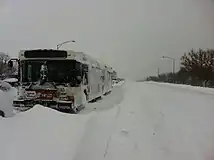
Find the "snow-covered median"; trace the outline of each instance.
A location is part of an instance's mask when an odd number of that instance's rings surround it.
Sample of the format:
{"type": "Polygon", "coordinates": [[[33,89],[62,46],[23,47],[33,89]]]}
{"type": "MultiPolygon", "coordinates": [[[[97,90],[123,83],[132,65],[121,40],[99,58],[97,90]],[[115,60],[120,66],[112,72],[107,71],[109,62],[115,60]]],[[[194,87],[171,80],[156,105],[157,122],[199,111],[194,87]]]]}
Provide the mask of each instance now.
{"type": "Polygon", "coordinates": [[[86,115],[74,115],[62,113],[39,105],[36,105],[33,109],[19,114],[12,118],[0,120],[0,155],[2,160],[71,160],[74,155],[82,137],[84,132],[85,124],[88,120],[92,114],[86,115]]]}
{"type": "Polygon", "coordinates": [[[155,84],[164,86],[180,88],[181,89],[185,89],[189,91],[199,92],[201,93],[214,94],[214,88],[209,88],[197,86],[193,86],[189,85],[181,84],[165,83],[161,83],[149,81],[150,82],[144,82],[150,84],[155,84]]]}

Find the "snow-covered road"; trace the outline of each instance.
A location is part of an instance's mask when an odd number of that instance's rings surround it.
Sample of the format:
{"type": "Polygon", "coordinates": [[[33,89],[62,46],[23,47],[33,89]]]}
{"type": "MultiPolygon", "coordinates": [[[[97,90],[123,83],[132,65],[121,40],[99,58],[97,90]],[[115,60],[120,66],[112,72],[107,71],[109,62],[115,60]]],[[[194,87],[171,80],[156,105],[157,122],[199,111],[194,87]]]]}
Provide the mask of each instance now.
{"type": "MultiPolygon", "coordinates": [[[[214,97],[211,93],[211,89],[198,88],[188,86],[151,83],[136,83],[128,82],[121,88],[116,88],[114,92],[109,97],[116,104],[109,104],[108,106],[114,106],[112,109],[105,112],[96,112],[92,120],[88,123],[84,138],[79,148],[79,152],[74,159],[79,160],[85,159],[92,160],[104,159],[115,160],[119,159],[128,160],[132,159],[161,160],[190,160],[188,159],[200,160],[204,159],[209,160],[213,159],[214,141],[214,125],[212,125],[214,118],[214,97]],[[123,101],[118,103],[121,99],[123,96],[123,101]]],[[[100,107],[106,107],[105,104],[100,104],[100,107]]]]}
{"type": "Polygon", "coordinates": [[[79,115],[69,115],[38,106],[27,112],[19,114],[12,118],[0,120],[0,154],[2,159],[7,160],[39,160],[55,159],[66,160],[100,160],[104,159],[111,160],[143,160],[188,160],[192,159],[197,160],[214,160],[214,125],[212,125],[214,118],[214,89],[199,88],[187,86],[167,84],[161,84],[150,82],[143,83],[127,81],[124,85],[115,87],[112,93],[105,97],[104,99],[94,103],[90,103],[85,110],[81,111],[79,115]]]}

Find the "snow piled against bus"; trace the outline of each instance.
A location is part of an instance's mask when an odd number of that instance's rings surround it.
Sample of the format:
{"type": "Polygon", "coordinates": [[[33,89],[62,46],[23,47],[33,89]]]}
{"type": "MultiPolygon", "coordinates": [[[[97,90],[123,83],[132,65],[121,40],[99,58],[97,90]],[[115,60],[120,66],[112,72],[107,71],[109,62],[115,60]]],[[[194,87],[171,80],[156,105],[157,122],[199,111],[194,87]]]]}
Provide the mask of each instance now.
{"type": "Polygon", "coordinates": [[[39,105],[35,105],[31,110],[17,114],[15,117],[3,119],[0,119],[0,125],[1,129],[0,134],[0,151],[1,159],[4,160],[47,160],[56,159],[71,160],[76,151],[76,149],[79,144],[84,132],[85,124],[88,120],[92,114],[84,115],[74,115],[62,113],[39,105]]]}
{"type": "Polygon", "coordinates": [[[4,112],[5,116],[6,117],[10,117],[14,115],[13,112],[13,108],[12,103],[13,99],[17,92],[17,90],[15,88],[11,87],[12,86],[8,83],[3,81],[0,81],[0,110],[4,112]]]}

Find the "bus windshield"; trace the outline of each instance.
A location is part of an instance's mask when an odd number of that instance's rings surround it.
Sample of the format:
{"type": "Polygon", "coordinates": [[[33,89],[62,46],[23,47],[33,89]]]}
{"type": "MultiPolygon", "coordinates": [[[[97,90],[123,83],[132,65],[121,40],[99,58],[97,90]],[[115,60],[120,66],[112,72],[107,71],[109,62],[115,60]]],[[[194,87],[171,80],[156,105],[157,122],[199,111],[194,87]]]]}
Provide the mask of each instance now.
{"type": "Polygon", "coordinates": [[[82,75],[82,64],[74,60],[44,60],[46,61],[38,60],[26,60],[21,63],[22,71],[22,81],[25,82],[36,82],[40,80],[41,78],[41,69],[43,67],[44,63],[47,69],[46,73],[47,79],[48,82],[63,83],[71,83],[77,81],[80,76],[81,79],[82,75]]]}

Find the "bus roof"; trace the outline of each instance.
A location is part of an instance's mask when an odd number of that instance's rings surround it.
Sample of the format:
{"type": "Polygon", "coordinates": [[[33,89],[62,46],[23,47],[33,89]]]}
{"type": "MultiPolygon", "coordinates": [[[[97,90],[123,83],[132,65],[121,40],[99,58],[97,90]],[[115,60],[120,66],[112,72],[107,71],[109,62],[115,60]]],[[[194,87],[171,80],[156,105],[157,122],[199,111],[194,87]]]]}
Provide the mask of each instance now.
{"type": "Polygon", "coordinates": [[[91,56],[86,54],[83,52],[78,52],[71,50],[64,50],[46,49],[34,49],[32,50],[20,50],[18,57],[21,60],[75,60],[82,63],[86,64],[90,64],[93,66],[98,67],[102,69],[106,68],[106,69],[110,71],[111,69],[112,68],[103,63],[97,60],[91,56]]]}

